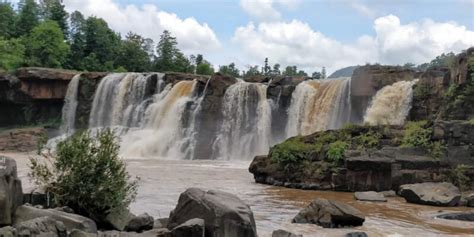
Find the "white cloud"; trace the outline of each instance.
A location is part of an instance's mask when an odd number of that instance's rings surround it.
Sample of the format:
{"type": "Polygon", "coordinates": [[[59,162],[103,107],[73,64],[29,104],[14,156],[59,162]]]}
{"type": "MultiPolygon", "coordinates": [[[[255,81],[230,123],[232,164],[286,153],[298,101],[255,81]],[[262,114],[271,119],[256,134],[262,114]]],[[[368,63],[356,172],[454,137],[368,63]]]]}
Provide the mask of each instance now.
{"type": "Polygon", "coordinates": [[[294,10],[301,4],[302,0],[241,0],[240,5],[246,13],[258,20],[266,21],[270,21],[277,20],[281,18],[281,14],[275,7],[276,4],[289,9],[294,10]]]}
{"type": "Polygon", "coordinates": [[[178,47],[186,53],[205,53],[220,48],[220,43],[214,31],[205,23],[199,23],[196,19],[192,18],[181,19],[175,14],[159,10],[155,5],[146,4],[141,6],[132,5],[120,6],[112,0],[64,0],[66,7],[69,11],[78,10],[87,16],[95,16],[100,17],[106,20],[111,28],[125,35],[127,32],[131,31],[153,39],[156,43],[164,30],[168,30],[178,39],[178,47]]]}
{"type": "Polygon", "coordinates": [[[235,31],[233,41],[241,47],[249,58],[254,59],[253,63],[261,64],[264,58],[268,57],[272,63],[279,63],[285,65],[296,65],[310,72],[318,70],[324,65],[331,71],[346,66],[377,62],[389,64],[403,64],[407,62],[418,63],[428,62],[439,54],[452,51],[457,52],[474,45],[474,32],[453,22],[438,23],[431,20],[425,20],[420,23],[401,24],[399,18],[392,15],[378,18],[374,21],[375,36],[361,36],[355,43],[344,43],[326,36],[320,32],[314,30],[306,23],[296,20],[288,22],[266,22],[257,24],[251,23],[245,26],[240,27],[235,31]]]}
{"type": "Polygon", "coordinates": [[[358,12],[368,17],[372,18],[376,16],[376,11],[370,8],[366,5],[359,2],[352,2],[351,4],[352,8],[353,8],[358,12]]]}

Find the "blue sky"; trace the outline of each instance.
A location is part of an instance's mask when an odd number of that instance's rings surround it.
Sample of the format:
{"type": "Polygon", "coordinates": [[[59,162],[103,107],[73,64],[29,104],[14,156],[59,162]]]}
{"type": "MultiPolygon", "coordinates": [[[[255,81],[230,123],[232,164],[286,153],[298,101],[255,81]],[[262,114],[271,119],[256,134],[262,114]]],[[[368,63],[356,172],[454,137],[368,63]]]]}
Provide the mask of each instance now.
{"type": "Polygon", "coordinates": [[[370,62],[377,62],[389,64],[420,63],[428,61],[441,53],[452,51],[458,52],[474,44],[474,0],[135,0],[64,0],[68,10],[79,10],[86,15],[94,15],[105,18],[114,30],[124,33],[134,31],[158,41],[160,33],[165,29],[169,30],[178,38],[179,46],[186,54],[201,53],[216,66],[235,62],[243,69],[251,64],[262,64],[264,57],[269,57],[271,63],[279,63],[283,65],[296,65],[308,71],[315,71],[326,65],[330,72],[341,67],[370,62]]]}

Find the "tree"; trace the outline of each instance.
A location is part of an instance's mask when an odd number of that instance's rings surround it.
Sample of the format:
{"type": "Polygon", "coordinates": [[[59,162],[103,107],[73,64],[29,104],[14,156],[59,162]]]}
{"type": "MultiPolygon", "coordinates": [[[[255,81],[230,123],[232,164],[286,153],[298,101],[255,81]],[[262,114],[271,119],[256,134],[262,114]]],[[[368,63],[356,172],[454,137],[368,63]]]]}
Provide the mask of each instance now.
{"type": "Polygon", "coordinates": [[[214,69],[210,63],[206,62],[204,63],[198,64],[196,67],[196,74],[205,75],[210,75],[214,74],[214,69]]]}
{"type": "Polygon", "coordinates": [[[0,38],[0,69],[6,70],[7,71],[15,69],[19,67],[24,62],[25,46],[22,44],[20,39],[12,39],[8,40],[0,38]]]}
{"type": "Polygon", "coordinates": [[[276,64],[273,66],[272,75],[277,76],[275,75],[279,75],[281,74],[280,69],[280,64],[276,64]]]}
{"type": "Polygon", "coordinates": [[[171,71],[173,68],[174,60],[176,56],[176,55],[179,51],[177,48],[177,42],[175,37],[171,36],[171,34],[169,31],[165,30],[161,36],[156,50],[157,54],[157,57],[155,61],[155,69],[162,72],[167,71],[171,71]]]}
{"type": "Polygon", "coordinates": [[[268,58],[265,58],[264,66],[263,71],[264,75],[268,76],[269,74],[270,76],[271,71],[271,67],[270,67],[268,62],[268,58]]]}
{"type": "Polygon", "coordinates": [[[262,75],[262,74],[259,70],[259,66],[255,65],[256,66],[248,66],[248,70],[243,74],[244,78],[255,76],[262,75]]]}
{"type": "Polygon", "coordinates": [[[18,37],[24,36],[29,34],[32,30],[34,28],[39,24],[39,8],[35,1],[36,0],[21,0],[18,5],[19,7],[19,13],[17,21],[15,25],[16,29],[16,31],[15,35],[18,37]]]}
{"type": "Polygon", "coordinates": [[[306,72],[302,70],[299,70],[297,74],[297,76],[308,76],[306,72]]]}
{"type": "Polygon", "coordinates": [[[319,72],[313,72],[312,74],[312,78],[315,79],[321,79],[322,78],[322,74],[319,72]]]}
{"type": "Polygon", "coordinates": [[[198,54],[196,57],[196,62],[195,62],[197,66],[203,63],[204,62],[203,55],[202,54],[198,54]]]}
{"type": "Polygon", "coordinates": [[[86,21],[83,15],[78,11],[76,11],[71,14],[70,21],[71,21],[69,34],[70,40],[69,39],[71,50],[71,54],[67,64],[68,68],[80,70],[84,70],[85,68],[83,63],[83,59],[85,56],[85,46],[86,42],[85,29],[86,21]]]}
{"type": "Polygon", "coordinates": [[[57,22],[57,23],[61,29],[65,37],[66,39],[67,37],[69,32],[68,28],[68,21],[69,15],[67,11],[65,10],[65,6],[62,4],[60,0],[42,0],[41,3],[42,10],[43,14],[43,18],[47,20],[51,20],[57,22]]]}
{"type": "Polygon", "coordinates": [[[118,48],[120,48],[121,41],[120,36],[109,28],[107,23],[103,19],[94,17],[90,17],[85,21],[84,34],[85,37],[84,54],[85,57],[89,57],[93,53],[96,55],[90,57],[89,62],[94,62],[99,64],[97,65],[92,65],[88,62],[88,66],[83,69],[89,70],[110,71],[114,70],[115,65],[115,61],[117,57],[118,48]]]}
{"type": "Polygon", "coordinates": [[[219,72],[225,75],[231,76],[234,77],[239,77],[240,75],[240,73],[238,69],[236,68],[235,63],[231,63],[228,65],[220,66],[219,68],[219,72]]]}
{"type": "Polygon", "coordinates": [[[15,26],[16,14],[10,2],[0,2],[0,37],[2,37],[5,39],[9,39],[14,36],[15,32],[15,26]]]}
{"type": "Polygon", "coordinates": [[[140,72],[146,71],[150,69],[150,59],[145,47],[146,47],[146,40],[141,36],[135,33],[129,32],[126,37],[126,38],[122,43],[118,53],[117,64],[125,68],[127,71],[140,72]]]}
{"type": "Polygon", "coordinates": [[[27,57],[28,65],[33,66],[54,67],[61,67],[66,60],[69,53],[69,47],[64,41],[64,37],[61,30],[56,22],[47,20],[38,26],[33,29],[31,34],[27,39],[28,42],[27,47],[27,57]]]}
{"type": "Polygon", "coordinates": [[[283,72],[282,74],[286,76],[297,76],[297,66],[287,66],[283,72]]]}
{"type": "Polygon", "coordinates": [[[326,73],[326,69],[323,65],[321,73],[321,79],[326,79],[327,77],[326,73]]]}

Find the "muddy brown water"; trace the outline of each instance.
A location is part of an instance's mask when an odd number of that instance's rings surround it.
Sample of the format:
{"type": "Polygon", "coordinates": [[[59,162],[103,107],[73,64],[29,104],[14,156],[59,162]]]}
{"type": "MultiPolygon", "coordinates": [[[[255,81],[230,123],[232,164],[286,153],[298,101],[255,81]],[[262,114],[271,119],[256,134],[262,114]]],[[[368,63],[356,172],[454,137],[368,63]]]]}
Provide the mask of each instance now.
{"type": "MultiPolygon", "coordinates": [[[[167,217],[176,204],[180,193],[191,187],[197,187],[205,189],[216,189],[232,193],[238,196],[250,206],[255,216],[259,236],[271,236],[271,232],[276,229],[285,229],[306,236],[342,236],[346,233],[356,231],[363,231],[372,236],[474,236],[474,223],[433,218],[436,214],[463,211],[474,211],[474,208],[460,207],[437,207],[409,204],[405,202],[403,198],[389,198],[386,203],[366,202],[356,201],[353,197],[353,193],[297,190],[258,184],[254,182],[252,175],[247,170],[249,162],[217,161],[196,161],[145,159],[131,159],[126,159],[129,171],[132,175],[140,177],[140,186],[136,202],[131,205],[131,210],[136,214],[146,212],[155,217],[167,217]],[[363,226],[355,228],[331,229],[325,229],[315,225],[305,224],[292,224],[290,220],[316,197],[341,201],[353,206],[366,215],[366,220],[363,226]]],[[[28,190],[34,188],[26,177],[28,170],[27,165],[28,155],[24,153],[5,153],[11,157],[16,158],[19,166],[19,175],[24,181],[24,188],[28,190]]]]}

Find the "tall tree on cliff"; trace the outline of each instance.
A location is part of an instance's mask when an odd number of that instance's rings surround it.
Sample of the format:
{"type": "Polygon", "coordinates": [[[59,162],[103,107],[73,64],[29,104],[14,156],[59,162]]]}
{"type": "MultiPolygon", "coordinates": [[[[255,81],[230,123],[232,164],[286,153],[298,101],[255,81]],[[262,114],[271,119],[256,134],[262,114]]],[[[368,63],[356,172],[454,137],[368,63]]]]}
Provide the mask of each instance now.
{"type": "Polygon", "coordinates": [[[28,43],[26,48],[27,50],[27,64],[30,66],[39,66],[56,68],[60,67],[64,64],[69,53],[69,46],[65,43],[63,34],[58,24],[53,21],[47,20],[42,23],[33,29],[31,33],[27,39],[28,43]]]}
{"type": "Polygon", "coordinates": [[[266,76],[270,75],[271,69],[271,67],[269,65],[268,58],[265,58],[263,72],[265,76],[266,74],[266,76]]]}
{"type": "Polygon", "coordinates": [[[190,62],[177,47],[177,42],[176,38],[172,36],[168,30],[165,30],[161,36],[158,44],[156,49],[157,55],[154,62],[154,69],[161,72],[169,71],[182,72],[186,72],[193,73],[194,69],[190,62]]]}
{"type": "Polygon", "coordinates": [[[7,2],[0,2],[0,37],[2,37],[5,39],[9,39],[14,36],[15,32],[15,21],[17,17],[15,12],[11,3],[7,2]]]}
{"type": "Polygon", "coordinates": [[[22,43],[20,39],[16,39],[14,38],[7,40],[0,37],[0,69],[8,71],[18,68],[22,65],[24,61],[25,47],[22,43]]]}
{"type": "Polygon", "coordinates": [[[15,27],[16,29],[15,36],[19,37],[27,35],[39,24],[39,8],[35,0],[21,0],[18,5],[19,7],[19,13],[15,27]]]}
{"type": "Polygon", "coordinates": [[[321,77],[322,79],[326,79],[327,78],[326,69],[323,65],[321,73],[321,77]]]}
{"type": "Polygon", "coordinates": [[[240,75],[239,69],[237,68],[236,67],[235,63],[231,63],[228,65],[220,66],[219,68],[219,72],[226,75],[235,77],[239,77],[240,75]]]}
{"type": "Polygon", "coordinates": [[[70,30],[69,34],[70,40],[69,39],[71,50],[71,54],[67,63],[67,67],[71,69],[84,70],[83,62],[82,61],[85,56],[85,40],[86,42],[85,35],[85,19],[83,15],[78,11],[74,11],[70,17],[70,30]]]}
{"type": "Polygon", "coordinates": [[[51,20],[57,22],[57,23],[61,29],[66,39],[67,38],[68,38],[69,29],[68,22],[69,15],[68,13],[65,9],[65,7],[61,2],[60,0],[41,0],[41,7],[43,15],[43,18],[47,20],[51,20]]]}
{"type": "Polygon", "coordinates": [[[85,38],[84,55],[85,55],[84,62],[84,69],[91,71],[111,71],[115,69],[115,62],[117,55],[117,50],[120,46],[121,42],[120,36],[108,27],[108,24],[103,19],[94,17],[89,17],[85,22],[84,34],[85,38]]]}
{"type": "Polygon", "coordinates": [[[126,38],[122,43],[118,53],[117,64],[123,67],[128,71],[137,72],[141,72],[146,71],[151,69],[150,60],[149,55],[147,51],[149,41],[141,36],[135,33],[129,32],[126,37],[126,38]]]}

